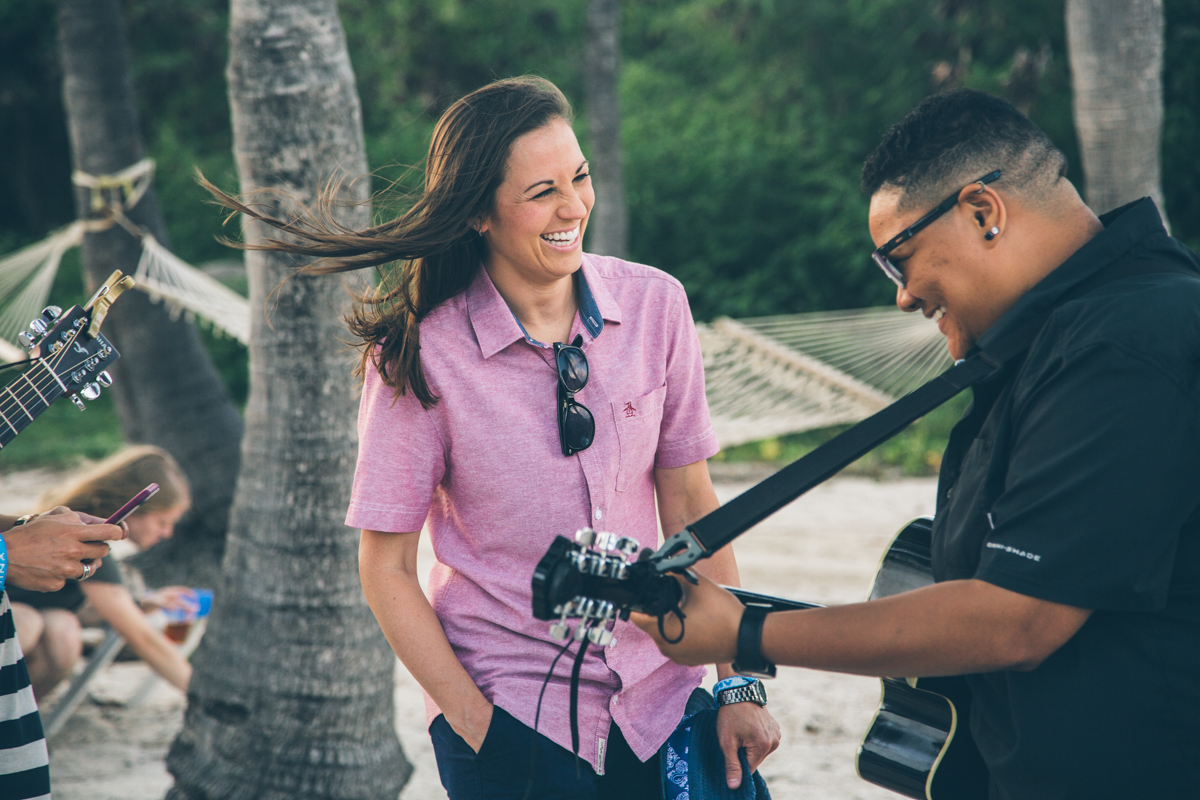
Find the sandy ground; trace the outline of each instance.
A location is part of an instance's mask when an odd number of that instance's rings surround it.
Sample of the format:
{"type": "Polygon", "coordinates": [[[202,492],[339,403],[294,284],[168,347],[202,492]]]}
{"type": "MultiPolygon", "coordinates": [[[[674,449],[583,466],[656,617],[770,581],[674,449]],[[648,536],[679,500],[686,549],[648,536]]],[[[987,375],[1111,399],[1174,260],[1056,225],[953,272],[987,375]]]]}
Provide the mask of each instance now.
{"type": "MultiPolygon", "coordinates": [[[[740,540],[736,546],[744,587],[821,603],[854,602],[866,596],[881,554],[893,535],[908,519],[933,512],[935,485],[933,478],[881,481],[849,476],[833,479],[775,515],[740,540]]],[[[85,702],[50,745],[54,796],[60,800],[158,800],[172,782],[162,763],[167,749],[182,722],[184,698],[161,682],[134,708],[126,704],[149,671],[141,663],[117,663],[93,683],[93,702],[85,702]]],[[[861,781],[853,769],[858,740],[872,717],[879,694],[878,680],[785,668],[768,687],[771,709],[783,731],[782,747],[763,764],[762,771],[776,800],[879,799],[896,796],[861,781]]],[[[403,800],[445,799],[424,725],[424,712],[419,688],[399,663],[396,678],[397,731],[415,772],[402,794],[403,800]]],[[[52,473],[30,472],[0,476],[0,512],[10,513],[28,504],[58,477],[52,473]]],[[[752,484],[729,474],[716,486],[723,503],[752,484]]],[[[421,554],[426,565],[433,560],[427,545],[421,554]]]]}

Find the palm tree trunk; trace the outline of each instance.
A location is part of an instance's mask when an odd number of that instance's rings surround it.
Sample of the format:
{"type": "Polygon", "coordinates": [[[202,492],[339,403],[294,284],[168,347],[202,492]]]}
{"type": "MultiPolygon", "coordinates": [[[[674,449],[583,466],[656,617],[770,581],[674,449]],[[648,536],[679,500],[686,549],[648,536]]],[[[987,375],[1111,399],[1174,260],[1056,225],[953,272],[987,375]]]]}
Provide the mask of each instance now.
{"type": "Polygon", "coordinates": [[[1160,145],[1163,111],[1162,71],[1163,67],[1164,23],[1162,0],[1066,0],[1066,17],[1069,53],[1074,85],[1074,111],[1084,167],[1087,203],[1099,214],[1144,196],[1151,196],[1162,212],[1164,208],[1160,179],[1160,145]]]}
{"type": "MultiPolygon", "coordinates": [[[[192,482],[193,508],[173,539],[153,551],[144,567],[151,583],[170,582],[214,586],[223,550],[225,530],[238,469],[242,421],[193,326],[184,319],[172,319],[167,309],[140,292],[130,292],[111,308],[104,331],[123,355],[113,368],[116,405],[126,440],[164,446],[180,463],[192,482]]],[[[75,169],[94,175],[112,174],[141,160],[145,154],[134,107],[128,48],[120,0],[60,0],[59,50],[64,76],[64,97],[75,169]]],[[[81,254],[89,284],[98,286],[115,268],[133,274],[141,253],[141,241],[119,226],[85,236],[81,254]]],[[[133,223],[166,244],[163,222],[153,188],[126,214],[133,223]]],[[[79,218],[93,216],[90,191],[79,189],[75,198],[79,218]]]]}
{"type": "Polygon", "coordinates": [[[628,225],[623,172],[623,158],[620,143],[620,119],[618,101],[619,48],[619,9],[617,0],[588,0],[588,26],[584,66],[588,121],[592,148],[590,170],[596,195],[596,202],[588,224],[587,243],[589,252],[620,257],[627,256],[628,225]]]}
{"type": "MultiPolygon", "coordinates": [[[[251,308],[250,387],[242,461],[219,593],[205,638],[195,658],[184,728],[170,749],[166,765],[177,780],[168,800],[304,800],[308,798],[395,799],[411,771],[393,728],[393,654],[366,605],[357,573],[357,532],[343,526],[355,461],[357,404],[342,320],[349,298],[338,278],[295,276],[296,259],[276,252],[247,253],[251,308]]],[[[359,100],[334,0],[232,0],[228,75],[236,160],[243,194],[261,189],[278,190],[257,198],[281,215],[298,212],[340,173],[354,178],[366,172],[359,100]]],[[[366,180],[342,185],[337,215],[343,224],[360,229],[369,223],[366,180]]],[[[243,234],[249,244],[278,233],[246,220],[243,234]]]]}

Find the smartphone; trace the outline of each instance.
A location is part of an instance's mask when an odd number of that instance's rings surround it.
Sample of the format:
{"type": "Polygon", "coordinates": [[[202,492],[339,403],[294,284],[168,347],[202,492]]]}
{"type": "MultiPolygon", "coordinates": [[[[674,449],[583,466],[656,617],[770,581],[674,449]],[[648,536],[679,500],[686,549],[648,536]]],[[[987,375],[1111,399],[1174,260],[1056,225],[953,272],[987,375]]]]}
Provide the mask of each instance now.
{"type": "Polygon", "coordinates": [[[152,483],[136,495],[126,503],[111,516],[105,520],[105,524],[118,524],[135,511],[155,494],[159,491],[160,487],[157,483],[152,483]]]}

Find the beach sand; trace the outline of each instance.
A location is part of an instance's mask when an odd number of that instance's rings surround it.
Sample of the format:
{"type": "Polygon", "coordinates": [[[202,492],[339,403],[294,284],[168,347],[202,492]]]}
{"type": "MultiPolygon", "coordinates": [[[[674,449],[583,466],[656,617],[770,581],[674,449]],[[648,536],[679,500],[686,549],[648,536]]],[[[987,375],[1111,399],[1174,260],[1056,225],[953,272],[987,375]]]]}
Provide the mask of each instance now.
{"type": "MultiPolygon", "coordinates": [[[[934,512],[935,479],[876,480],[842,475],[817,488],[749,532],[735,546],[745,588],[821,603],[849,603],[865,598],[882,553],[898,529],[913,517],[934,512]]],[[[53,788],[56,800],[159,800],[172,783],[162,760],[182,722],[184,698],[161,680],[136,708],[125,703],[150,672],[142,663],[117,663],[93,682],[93,702],[85,702],[50,745],[53,788]]],[[[760,768],[776,800],[865,800],[897,797],[857,778],[853,763],[859,739],[873,716],[879,696],[878,680],[787,668],[768,684],[769,708],[782,727],[783,744],[760,768]]],[[[424,725],[424,709],[420,689],[400,664],[396,664],[396,727],[405,751],[416,768],[401,796],[405,800],[440,800],[445,799],[424,725]]],[[[61,475],[38,471],[0,475],[0,513],[24,508],[61,475]]],[[[726,472],[716,485],[724,503],[752,484],[726,472]]],[[[421,550],[422,575],[433,557],[426,541],[421,550]]]]}

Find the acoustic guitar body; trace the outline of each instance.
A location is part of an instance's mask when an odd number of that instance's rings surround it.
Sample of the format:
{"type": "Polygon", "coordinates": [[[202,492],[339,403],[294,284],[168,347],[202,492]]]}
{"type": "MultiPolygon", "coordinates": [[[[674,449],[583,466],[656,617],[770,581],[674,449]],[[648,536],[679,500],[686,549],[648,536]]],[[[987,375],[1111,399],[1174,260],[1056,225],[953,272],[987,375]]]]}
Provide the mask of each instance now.
{"type": "MultiPolygon", "coordinates": [[[[857,754],[856,767],[860,777],[904,796],[930,800],[986,800],[988,793],[988,773],[968,730],[970,691],[963,677],[934,678],[883,678],[880,706],[857,754]]],[[[884,556],[869,599],[874,600],[933,584],[930,555],[932,519],[919,517],[900,531],[884,556]]]]}

